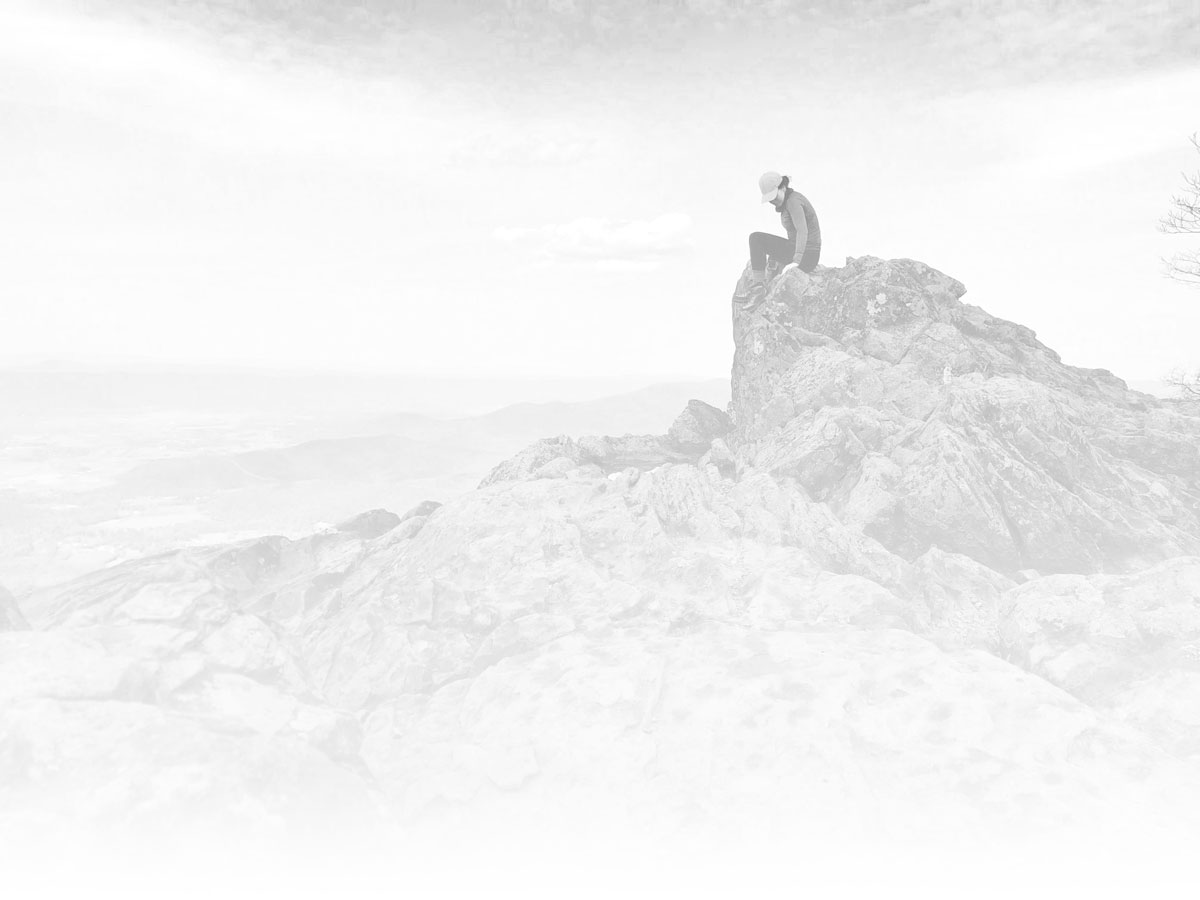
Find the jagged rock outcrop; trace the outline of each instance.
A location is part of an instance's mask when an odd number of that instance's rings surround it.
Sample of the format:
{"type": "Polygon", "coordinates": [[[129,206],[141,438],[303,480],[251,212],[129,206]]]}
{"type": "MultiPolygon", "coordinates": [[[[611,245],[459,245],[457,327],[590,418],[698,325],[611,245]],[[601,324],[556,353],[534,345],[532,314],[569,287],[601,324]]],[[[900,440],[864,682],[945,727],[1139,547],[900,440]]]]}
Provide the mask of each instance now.
{"type": "Polygon", "coordinates": [[[426,499],[409,510],[400,518],[400,522],[405,522],[415,518],[427,518],[443,505],[439,502],[426,499]]]}
{"type": "MultiPolygon", "coordinates": [[[[321,797],[343,791],[354,811],[379,804],[401,820],[454,809],[572,808],[597,796],[645,821],[861,825],[908,836],[931,822],[964,829],[995,816],[1015,824],[1085,822],[1118,808],[1194,829],[1200,806],[1200,680],[1195,678],[1200,602],[1195,457],[1200,421],[1185,408],[1130,391],[1110,373],[1067,367],[1028,330],[961,303],[962,285],[920,263],[869,259],[779,279],[759,310],[736,310],[732,419],[693,404],[665,435],[544,439],[497,466],[475,491],[398,516],[377,512],[299,542],[275,537],[140,559],[34,595],[25,608],[38,633],[0,635],[0,824],[49,783],[60,799],[76,796],[72,767],[111,779],[105,759],[140,733],[149,749],[129,755],[131,794],[165,767],[192,767],[199,797],[218,804],[239,790],[255,815],[290,815],[277,795],[297,788],[288,773],[314,779],[321,797]],[[55,756],[66,745],[81,761],[55,756]]],[[[155,795],[159,810],[192,801],[184,791],[155,795]]]]}
{"type": "Polygon", "coordinates": [[[23,615],[15,598],[4,586],[0,584],[0,632],[8,631],[27,630],[29,626],[23,615]]]}
{"type": "Polygon", "coordinates": [[[426,524],[431,516],[441,507],[441,503],[427,500],[420,503],[404,514],[400,519],[397,537],[406,538],[414,537],[426,524]]]}
{"type": "Polygon", "coordinates": [[[732,430],[733,425],[727,413],[699,400],[691,400],[683,412],[677,417],[668,430],[668,437],[679,449],[696,449],[707,450],[714,440],[724,437],[732,430]]]}
{"type": "MultiPolygon", "coordinates": [[[[27,616],[37,628],[82,627],[113,621],[188,629],[205,636],[209,629],[221,627],[232,615],[246,614],[260,616],[282,623],[319,615],[341,603],[341,585],[374,542],[402,540],[398,528],[385,530],[376,538],[365,537],[359,528],[343,528],[297,540],[275,535],[228,544],[183,549],[113,566],[61,585],[32,592],[27,601],[27,616]]],[[[369,513],[367,522],[379,523],[379,518],[369,513]]]]}
{"type": "Polygon", "coordinates": [[[796,479],[810,496],[827,504],[842,519],[910,560],[934,546],[969,556],[999,571],[1090,572],[1132,570],[1170,557],[1200,552],[1200,420],[1135,390],[1107,371],[1068,367],[1028,329],[961,302],[962,284],[915,260],[849,259],[845,268],[790,273],[776,281],[765,303],[751,314],[735,310],[736,351],[732,376],[735,447],[740,466],[796,479]]]}
{"type": "Polygon", "coordinates": [[[696,462],[733,428],[728,414],[699,400],[691,400],[664,435],[586,436],[577,439],[565,436],[540,440],[513,457],[499,464],[478,486],[482,488],[501,482],[538,478],[556,478],[616,473],[628,470],[646,470],[667,464],[696,462]]]}
{"type": "Polygon", "coordinates": [[[385,509],[374,509],[360,514],[337,525],[335,531],[356,536],[365,539],[375,538],[398,526],[403,521],[402,517],[385,509]]]}
{"type": "MultiPolygon", "coordinates": [[[[323,820],[351,828],[383,823],[377,789],[363,776],[361,723],[354,714],[321,701],[321,687],[295,643],[295,634],[343,604],[343,584],[371,544],[357,527],[295,541],[274,536],[228,545],[186,549],[115,566],[30,596],[26,609],[38,631],[0,634],[0,810],[32,812],[37,820],[147,825],[170,821],[223,827],[275,822],[284,827],[323,820]]],[[[396,518],[369,513],[359,524],[378,526],[396,518]]],[[[378,540],[394,539],[388,530],[378,540]]]]}
{"type": "Polygon", "coordinates": [[[627,435],[622,437],[590,436],[575,439],[565,436],[538,441],[517,455],[499,464],[480,484],[481,489],[497,483],[532,478],[562,478],[573,474],[592,475],[616,473],[628,469],[651,469],[665,464],[696,461],[700,454],[700,447],[681,448],[667,436],[651,435],[627,435]]]}
{"type": "MultiPolygon", "coordinates": [[[[404,820],[438,808],[502,802],[512,792],[547,805],[600,790],[633,814],[672,824],[707,816],[749,824],[758,814],[908,829],[912,801],[939,823],[980,823],[979,801],[1005,821],[1026,822],[1028,783],[1039,784],[1038,818],[1047,822],[1086,821],[1127,790],[1155,811],[1200,787],[1193,772],[1164,748],[1185,746],[1193,692],[1164,710],[1124,697],[1150,676],[1200,691],[1187,680],[1188,602],[1172,601],[1169,577],[1190,585],[1190,568],[1120,581],[1126,642],[1144,641],[1138,668],[1121,669],[1122,646],[1105,652],[1114,664],[1089,671],[1080,644],[1104,643],[1108,632],[1066,631],[1052,603],[1072,604],[1048,578],[1020,586],[967,557],[932,548],[910,564],[787,481],[758,471],[734,480],[689,461],[643,471],[501,481],[446,503],[412,536],[399,527],[368,543],[323,535],[286,545],[277,539],[141,561],[59,588],[45,624],[58,624],[38,646],[6,645],[0,683],[23,685],[0,714],[0,738],[32,748],[0,794],[8,811],[29,799],[32,767],[47,753],[39,722],[66,733],[102,715],[101,704],[151,703],[156,724],[132,722],[106,733],[116,740],[162,731],[162,748],[187,742],[215,756],[197,791],[214,804],[226,796],[216,785],[252,784],[254,770],[231,766],[237,743],[209,746],[198,722],[218,723],[218,734],[250,733],[269,753],[254,764],[281,767],[293,752],[309,761],[296,770],[363,806],[374,790],[404,820]],[[1035,605],[1025,600],[1039,582],[1049,586],[1035,605]],[[1177,634],[1165,645],[1151,627],[1177,634]]],[[[190,751],[136,755],[134,766],[199,765],[190,751]]],[[[266,800],[263,809],[282,816],[288,807],[266,800]]]]}

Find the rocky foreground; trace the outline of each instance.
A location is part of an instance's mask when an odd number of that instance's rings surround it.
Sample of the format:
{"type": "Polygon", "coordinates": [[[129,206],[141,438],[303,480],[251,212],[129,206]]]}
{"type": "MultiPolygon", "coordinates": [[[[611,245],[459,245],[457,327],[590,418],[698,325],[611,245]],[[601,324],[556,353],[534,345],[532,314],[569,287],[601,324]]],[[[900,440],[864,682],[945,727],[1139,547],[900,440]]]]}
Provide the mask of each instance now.
{"type": "Polygon", "coordinates": [[[733,402],[726,412],[693,402],[663,436],[548,438],[498,466],[474,492],[397,517],[380,510],[299,542],[276,537],[137,560],[22,599],[21,611],[0,596],[0,725],[0,822],[12,827],[60,821],[157,825],[182,820],[282,829],[312,818],[352,824],[465,820],[477,813],[550,817],[598,810],[667,829],[708,821],[832,832],[871,828],[885,833],[1081,823],[1131,810],[1192,828],[1200,792],[1200,415],[1129,389],[1109,372],[1068,367],[1029,330],[962,303],[963,285],[917,261],[863,258],[778,279],[759,309],[734,308],[733,402]]]}

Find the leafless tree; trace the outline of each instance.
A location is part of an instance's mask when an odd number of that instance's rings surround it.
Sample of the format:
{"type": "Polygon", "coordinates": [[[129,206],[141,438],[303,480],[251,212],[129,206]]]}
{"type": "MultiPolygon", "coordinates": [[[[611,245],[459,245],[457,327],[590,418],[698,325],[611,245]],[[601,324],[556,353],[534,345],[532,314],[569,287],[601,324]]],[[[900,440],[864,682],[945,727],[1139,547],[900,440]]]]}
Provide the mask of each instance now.
{"type": "MultiPolygon", "coordinates": [[[[1200,235],[1200,171],[1193,174],[1184,173],[1185,188],[1183,193],[1172,198],[1172,209],[1160,222],[1159,227],[1164,233],[1200,235]]],[[[1172,277],[1189,283],[1200,284],[1200,249],[1181,252],[1166,262],[1168,274],[1172,277]]],[[[1200,138],[1194,133],[1190,141],[1200,153],[1200,138]]]]}
{"type": "MultiPolygon", "coordinates": [[[[1183,193],[1172,198],[1172,208],[1159,224],[1160,231],[1170,234],[1185,234],[1200,235],[1200,171],[1193,174],[1183,173],[1185,188],[1183,193]]],[[[1184,282],[1200,285],[1200,249],[1182,252],[1166,262],[1168,276],[1184,282]]],[[[1165,376],[1165,381],[1176,389],[1179,396],[1189,399],[1200,399],[1200,368],[1192,372],[1176,368],[1165,376]]],[[[1200,153],[1200,137],[1193,133],[1191,141],[1196,150],[1200,153]]]]}
{"type": "Polygon", "coordinates": [[[1177,368],[1165,376],[1166,383],[1176,389],[1178,396],[1188,399],[1200,399],[1200,368],[1192,372],[1177,368]]]}

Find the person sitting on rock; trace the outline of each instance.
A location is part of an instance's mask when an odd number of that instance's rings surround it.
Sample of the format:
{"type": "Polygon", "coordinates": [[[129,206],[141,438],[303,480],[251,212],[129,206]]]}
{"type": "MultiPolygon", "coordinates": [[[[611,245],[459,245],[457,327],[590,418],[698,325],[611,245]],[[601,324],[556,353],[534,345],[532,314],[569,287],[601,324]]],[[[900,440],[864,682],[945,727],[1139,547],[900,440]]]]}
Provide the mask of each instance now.
{"type": "Polygon", "coordinates": [[[783,265],[782,275],[795,267],[807,273],[815,269],[820,258],[821,238],[819,222],[813,206],[805,196],[791,188],[789,177],[775,172],[766,172],[758,179],[763,202],[770,202],[780,214],[788,238],[762,232],[752,233],[749,237],[752,277],[742,300],[748,305],[754,304],[765,296],[767,285],[767,261],[783,265]]]}

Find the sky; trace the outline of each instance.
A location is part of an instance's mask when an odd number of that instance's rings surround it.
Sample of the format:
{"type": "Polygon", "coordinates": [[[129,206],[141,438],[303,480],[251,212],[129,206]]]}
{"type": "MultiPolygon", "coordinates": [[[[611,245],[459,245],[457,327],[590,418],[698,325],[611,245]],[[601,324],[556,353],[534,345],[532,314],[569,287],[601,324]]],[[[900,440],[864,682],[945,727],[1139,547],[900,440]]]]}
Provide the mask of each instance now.
{"type": "Polygon", "coordinates": [[[1105,368],[1133,381],[1200,364],[1200,290],[1164,278],[1162,259],[1200,239],[1160,234],[1155,226],[1200,160],[1188,138],[1200,128],[1200,55],[1178,44],[1197,29],[1155,30],[1149,23],[1196,15],[1194,3],[1088,4],[1058,19],[1011,2],[987,26],[931,1],[916,12],[711,30],[683,28],[625,41],[609,22],[607,39],[567,46],[516,40],[443,21],[400,25],[375,2],[361,5],[357,31],[319,32],[273,4],[107,2],[0,0],[0,366],[42,362],[211,364],[450,375],[700,377],[728,375],[732,352],[728,306],[752,230],[783,232],[777,214],[759,202],[756,178],[765,169],[788,173],[820,214],[826,266],[859,256],[917,258],[965,283],[966,301],[1032,328],[1071,365],[1105,368]]]}

